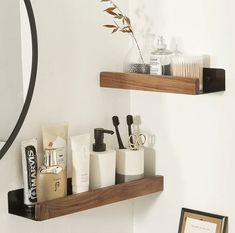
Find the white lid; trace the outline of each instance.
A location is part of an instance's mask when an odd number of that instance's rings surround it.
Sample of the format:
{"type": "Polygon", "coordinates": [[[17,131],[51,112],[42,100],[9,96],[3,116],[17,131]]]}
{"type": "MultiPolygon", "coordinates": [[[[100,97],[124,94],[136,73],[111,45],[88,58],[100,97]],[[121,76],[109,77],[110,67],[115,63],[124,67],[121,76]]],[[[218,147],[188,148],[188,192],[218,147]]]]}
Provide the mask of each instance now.
{"type": "Polygon", "coordinates": [[[167,43],[166,45],[165,40],[163,36],[161,36],[158,38],[157,47],[159,49],[166,49],[167,47],[167,43]]]}

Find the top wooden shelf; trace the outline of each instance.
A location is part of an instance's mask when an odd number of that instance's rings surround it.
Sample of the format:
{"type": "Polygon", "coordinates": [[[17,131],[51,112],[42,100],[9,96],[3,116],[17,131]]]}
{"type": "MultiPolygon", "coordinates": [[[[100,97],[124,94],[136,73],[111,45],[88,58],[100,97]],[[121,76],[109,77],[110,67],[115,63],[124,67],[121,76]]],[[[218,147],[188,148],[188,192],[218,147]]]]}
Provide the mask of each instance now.
{"type": "Polygon", "coordinates": [[[107,72],[100,72],[100,86],[108,88],[115,88],[133,90],[151,91],[173,93],[194,95],[203,94],[217,92],[221,91],[225,91],[225,70],[219,69],[203,68],[203,91],[199,91],[199,80],[200,79],[169,76],[155,76],[143,74],[129,73],[107,72]]]}

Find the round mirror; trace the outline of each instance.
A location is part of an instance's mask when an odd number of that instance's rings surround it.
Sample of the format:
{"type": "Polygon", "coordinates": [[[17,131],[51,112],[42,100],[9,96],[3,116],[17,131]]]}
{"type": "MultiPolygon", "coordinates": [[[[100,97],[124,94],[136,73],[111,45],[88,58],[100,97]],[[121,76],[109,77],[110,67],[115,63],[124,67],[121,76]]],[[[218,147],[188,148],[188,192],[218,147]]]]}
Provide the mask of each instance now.
{"type": "Polygon", "coordinates": [[[1,95],[0,102],[1,109],[0,134],[0,159],[3,157],[15,139],[24,121],[28,111],[31,101],[34,89],[37,71],[38,57],[38,50],[36,26],[33,11],[30,0],[21,0],[17,1],[13,0],[0,1],[0,59],[0,91],[1,95]]]}

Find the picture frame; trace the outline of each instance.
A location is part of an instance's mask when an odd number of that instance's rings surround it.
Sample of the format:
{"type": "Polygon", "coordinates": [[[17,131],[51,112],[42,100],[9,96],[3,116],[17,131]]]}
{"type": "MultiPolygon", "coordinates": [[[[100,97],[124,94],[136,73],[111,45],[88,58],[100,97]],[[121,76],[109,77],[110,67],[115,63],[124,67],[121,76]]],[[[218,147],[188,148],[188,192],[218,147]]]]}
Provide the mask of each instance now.
{"type": "Polygon", "coordinates": [[[224,216],[213,214],[195,210],[184,208],[182,208],[180,221],[178,233],[226,233],[227,231],[227,226],[228,218],[224,216]]]}

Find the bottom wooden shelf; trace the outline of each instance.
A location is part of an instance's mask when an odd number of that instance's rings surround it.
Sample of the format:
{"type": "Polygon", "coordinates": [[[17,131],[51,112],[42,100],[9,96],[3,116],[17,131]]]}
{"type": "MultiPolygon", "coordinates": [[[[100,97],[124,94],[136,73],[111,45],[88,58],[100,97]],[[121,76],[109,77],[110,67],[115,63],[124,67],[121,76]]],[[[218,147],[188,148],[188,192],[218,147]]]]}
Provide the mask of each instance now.
{"type": "MultiPolygon", "coordinates": [[[[114,203],[150,194],[158,192],[163,191],[164,185],[164,176],[154,176],[138,180],[112,186],[74,195],[69,195],[63,198],[58,199],[49,201],[42,203],[38,203],[35,208],[30,210],[24,206],[23,201],[23,189],[8,192],[8,201],[9,213],[15,215],[27,218],[32,220],[41,221],[66,215],[86,210],[97,207],[114,203]]],[[[68,183],[68,193],[71,194],[71,178],[68,183]]]]}

